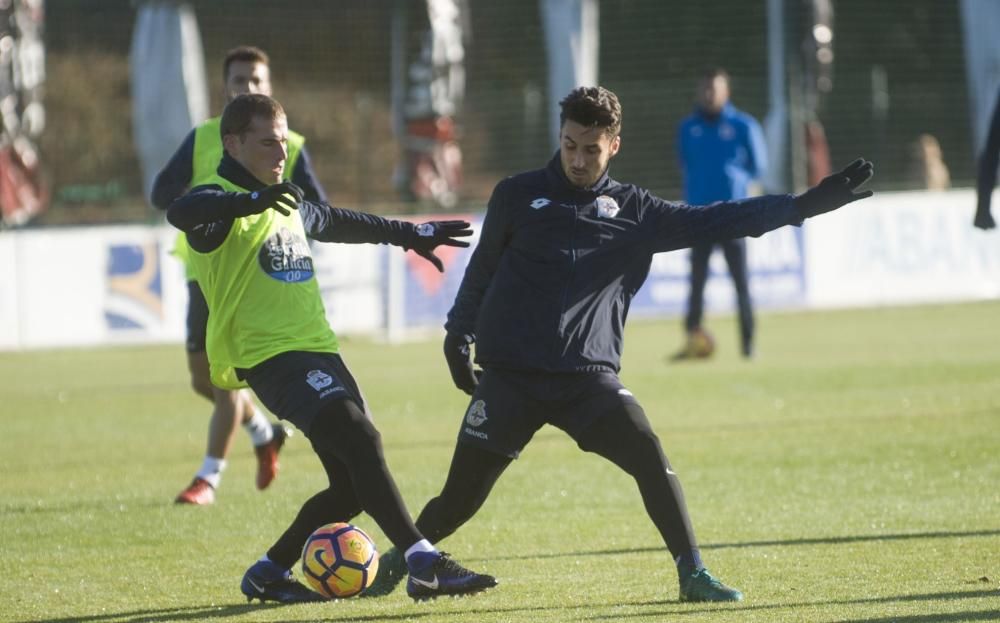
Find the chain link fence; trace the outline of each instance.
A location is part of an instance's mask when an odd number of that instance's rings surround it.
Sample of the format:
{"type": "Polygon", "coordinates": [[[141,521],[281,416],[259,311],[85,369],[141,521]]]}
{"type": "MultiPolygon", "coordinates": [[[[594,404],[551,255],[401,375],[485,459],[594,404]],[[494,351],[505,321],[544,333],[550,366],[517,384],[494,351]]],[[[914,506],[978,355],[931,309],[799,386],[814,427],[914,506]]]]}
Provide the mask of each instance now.
{"type": "MultiPolygon", "coordinates": [[[[270,53],[275,94],[289,112],[290,126],[306,136],[318,176],[335,204],[386,214],[440,209],[402,199],[392,177],[401,152],[392,130],[390,25],[395,4],[392,0],[339,0],[319,3],[302,0],[193,0],[204,47],[213,115],[222,108],[221,58],[226,50],[240,44],[255,44],[270,53]]],[[[924,134],[936,137],[954,185],[971,185],[974,173],[958,3],[935,0],[834,0],[832,90],[816,100],[815,115],[824,125],[834,167],[862,154],[877,162],[876,189],[916,188],[925,182],[914,174],[914,144],[924,134]]],[[[766,1],[600,0],[600,82],[620,95],[624,107],[623,149],[612,165],[615,178],[643,185],[670,199],[681,195],[675,148],[677,122],[692,109],[695,81],[707,67],[724,66],[732,76],[733,103],[762,120],[768,110],[766,1]]],[[[47,124],[39,146],[53,185],[53,204],[40,223],[149,221],[160,218],[144,201],[132,138],[127,61],[135,9],[129,0],[46,0],[47,79],[45,89],[47,124]]],[[[547,124],[549,112],[563,94],[546,94],[545,44],[536,0],[469,0],[465,100],[457,119],[457,137],[462,150],[463,178],[457,210],[481,210],[494,184],[506,175],[544,165],[554,149],[547,124]]],[[[807,57],[811,24],[806,0],[785,0],[791,85],[806,72],[794,59],[807,57]]]]}

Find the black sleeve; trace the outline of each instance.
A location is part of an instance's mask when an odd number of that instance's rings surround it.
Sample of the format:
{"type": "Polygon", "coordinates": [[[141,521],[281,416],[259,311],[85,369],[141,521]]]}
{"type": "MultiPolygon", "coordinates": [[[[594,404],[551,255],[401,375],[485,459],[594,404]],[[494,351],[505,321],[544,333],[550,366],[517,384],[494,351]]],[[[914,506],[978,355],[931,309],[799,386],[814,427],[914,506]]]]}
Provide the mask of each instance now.
{"type": "Polygon", "coordinates": [[[322,242],[355,243],[382,243],[406,247],[414,234],[415,226],[410,222],[386,219],[378,216],[346,209],[333,207],[327,204],[304,201],[298,207],[306,233],[310,238],[322,242]]]}
{"type": "Polygon", "coordinates": [[[167,219],[170,224],[183,231],[188,232],[196,227],[222,221],[231,221],[246,214],[240,209],[246,207],[239,199],[246,193],[228,192],[216,185],[203,185],[195,188],[172,202],[167,211],[167,219]]]}
{"type": "Polygon", "coordinates": [[[769,195],[742,200],[718,202],[704,206],[693,206],[669,202],[647,193],[642,201],[646,204],[643,220],[651,252],[655,253],[686,248],[704,243],[717,242],[750,236],[757,237],[780,227],[791,224],[800,225],[802,219],[795,207],[793,195],[769,195]]]}
{"type": "Polygon", "coordinates": [[[151,202],[157,209],[167,210],[173,201],[187,192],[193,175],[193,160],[195,136],[195,132],[193,129],[187,136],[163,169],[156,175],[151,194],[151,202]]]}
{"type": "Polygon", "coordinates": [[[990,210],[992,193],[996,183],[998,163],[1000,159],[1000,93],[994,109],[986,142],[979,158],[977,180],[977,208],[987,214],[990,210]]]}
{"type": "Polygon", "coordinates": [[[494,190],[491,196],[480,232],[480,237],[468,264],[453,305],[447,316],[445,327],[447,332],[475,337],[475,326],[483,298],[497,269],[502,255],[510,240],[510,212],[503,200],[505,184],[501,182],[494,190]]]}
{"type": "Polygon", "coordinates": [[[330,203],[324,190],[316,177],[312,168],[311,160],[304,145],[300,151],[290,179],[303,190],[305,199],[313,203],[328,204],[330,203]]]}
{"type": "Polygon", "coordinates": [[[174,201],[167,210],[167,219],[170,224],[186,233],[189,245],[197,251],[205,253],[216,249],[225,239],[235,219],[242,215],[240,197],[241,193],[226,192],[220,186],[212,185],[198,186],[174,201]]]}

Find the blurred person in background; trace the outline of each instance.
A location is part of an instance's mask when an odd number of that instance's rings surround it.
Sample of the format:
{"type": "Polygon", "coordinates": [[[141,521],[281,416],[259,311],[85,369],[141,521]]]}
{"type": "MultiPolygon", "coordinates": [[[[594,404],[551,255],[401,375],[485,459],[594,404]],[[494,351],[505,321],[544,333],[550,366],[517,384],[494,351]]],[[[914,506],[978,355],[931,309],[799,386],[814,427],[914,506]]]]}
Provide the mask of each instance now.
{"type": "MultiPolygon", "coordinates": [[[[205,342],[208,310],[203,294],[189,267],[186,267],[189,293],[186,350],[192,386],[196,393],[212,401],[213,408],[209,425],[206,455],[190,484],[175,497],[176,503],[202,505],[213,504],[237,426],[241,424],[248,433],[257,458],[256,487],[263,490],[275,479],[279,468],[278,455],[290,431],[280,424],[271,422],[255,404],[249,390],[222,390],[211,384],[205,342]]],[[[206,121],[191,131],[154,181],[151,203],[165,211],[173,200],[215,175],[223,154],[219,116],[206,121]]],[[[241,46],[228,51],[223,60],[224,99],[227,104],[241,94],[256,93],[271,95],[269,58],[265,52],[253,46],[241,46]]],[[[289,131],[287,162],[283,174],[302,189],[307,200],[325,203],[327,197],[315,176],[301,135],[289,131]]],[[[186,264],[190,249],[182,232],[178,237],[173,253],[186,264]]]]}
{"type": "Polygon", "coordinates": [[[1000,93],[998,93],[997,103],[994,109],[986,142],[978,162],[977,181],[977,207],[974,218],[974,226],[979,229],[988,230],[996,228],[996,224],[991,212],[991,203],[993,190],[996,184],[998,163],[1000,159],[1000,93]]]}
{"type": "MultiPolygon", "coordinates": [[[[581,449],[609,460],[635,480],[647,513],[675,563],[681,601],[740,601],[743,594],[712,576],[703,564],[678,475],[668,460],[640,402],[618,378],[629,303],[647,277],[654,254],[765,232],[802,221],[871,195],[870,191],[855,192],[872,174],[872,164],[860,159],[798,196],[776,195],[697,206],[668,202],[639,187],[611,179],[608,166],[621,147],[622,110],[616,94],[602,87],[579,87],[561,101],[560,148],[544,168],[508,177],[494,187],[480,235],[445,325],[444,353],[454,384],[472,398],[462,418],[448,476],[439,495],[428,502],[416,521],[417,529],[435,544],[452,534],[479,511],[498,480],[540,428],[547,424],[564,430],[581,449]]],[[[400,552],[391,549],[382,555],[372,594],[386,594],[404,576],[400,552]]]]}
{"type": "MultiPolygon", "coordinates": [[[[705,205],[720,201],[738,200],[750,196],[750,183],[763,177],[767,164],[767,155],[761,127],[753,117],[735,107],[730,101],[730,79],[725,69],[714,69],[705,73],[698,83],[695,111],[682,120],[679,127],[677,145],[682,172],[685,202],[691,205],[705,205]]],[[[753,356],[754,321],[749,283],[745,239],[738,238],[716,242],[703,242],[690,249],[690,289],[684,326],[686,334],[686,344],[672,358],[678,360],[710,356],[713,350],[711,336],[703,326],[704,289],[709,275],[709,261],[715,246],[721,247],[734,284],[738,306],[742,356],[749,358],[753,356]]]]}
{"type": "Polygon", "coordinates": [[[924,133],[920,135],[911,145],[911,158],[909,176],[910,180],[917,188],[929,190],[946,190],[951,187],[950,172],[943,158],[943,154],[938,140],[933,135],[924,133]]]}
{"type": "Polygon", "coordinates": [[[316,601],[324,599],[295,580],[290,571],[300,562],[304,543],[317,528],[329,523],[349,521],[363,511],[372,517],[395,547],[404,552],[410,579],[406,592],[415,599],[478,592],[496,585],[493,577],[471,572],[437,549],[417,531],[386,463],[380,436],[361,391],[340,354],[338,339],[328,323],[306,237],[322,242],[388,244],[409,249],[443,272],[443,262],[433,253],[438,246],[467,247],[470,243],[457,239],[473,234],[467,221],[431,221],[417,225],[309,201],[294,183],[281,180],[288,157],[288,122],[280,104],[264,94],[248,94],[237,97],[225,107],[219,126],[225,150],[216,174],[171,204],[166,219],[188,235],[189,260],[210,309],[206,342],[212,383],[224,389],[252,388],[263,403],[280,418],[297,426],[309,441],[328,478],[328,486],[305,502],[288,528],[262,558],[246,569],[240,589],[247,598],[290,603],[316,601]]]}

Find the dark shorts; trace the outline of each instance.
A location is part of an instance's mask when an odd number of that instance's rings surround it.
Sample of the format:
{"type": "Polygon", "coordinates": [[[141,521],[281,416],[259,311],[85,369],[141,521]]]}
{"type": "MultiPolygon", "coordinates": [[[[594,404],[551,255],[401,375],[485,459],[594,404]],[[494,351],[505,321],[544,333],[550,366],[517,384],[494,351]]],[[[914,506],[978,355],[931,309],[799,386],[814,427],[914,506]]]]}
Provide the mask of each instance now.
{"type": "Polygon", "coordinates": [[[547,423],[558,427],[579,442],[578,436],[600,417],[624,412],[624,405],[639,403],[623,385],[616,374],[611,372],[551,373],[515,371],[492,368],[485,370],[463,419],[459,434],[459,442],[477,445],[496,453],[515,458],[541,427],[547,423]]]}
{"type": "Polygon", "coordinates": [[[187,282],[188,290],[187,331],[186,348],[188,353],[206,352],[207,321],[209,312],[207,302],[197,282],[192,280],[187,282]]]}
{"type": "Polygon", "coordinates": [[[339,354],[293,351],[277,355],[249,369],[238,369],[239,377],[246,380],[264,406],[281,419],[292,423],[308,437],[314,417],[330,402],[347,399],[353,401],[371,418],[361,390],[339,354]]]}

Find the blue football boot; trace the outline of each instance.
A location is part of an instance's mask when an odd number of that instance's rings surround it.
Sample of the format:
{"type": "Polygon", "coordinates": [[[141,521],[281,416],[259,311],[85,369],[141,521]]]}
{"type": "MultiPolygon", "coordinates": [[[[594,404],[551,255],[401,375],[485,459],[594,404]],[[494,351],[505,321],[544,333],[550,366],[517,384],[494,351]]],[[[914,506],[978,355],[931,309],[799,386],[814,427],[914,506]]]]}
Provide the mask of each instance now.
{"type": "Polygon", "coordinates": [[[274,601],[282,603],[301,603],[326,601],[325,597],[309,589],[294,579],[291,573],[272,561],[259,560],[246,571],[241,583],[241,590],[248,600],[260,599],[262,603],[266,601],[274,601]]]}
{"type": "Polygon", "coordinates": [[[706,568],[696,570],[680,571],[679,581],[680,585],[679,597],[680,601],[695,602],[722,602],[739,601],[743,600],[743,594],[738,590],[727,586],[710,574],[706,568]]]}
{"type": "Polygon", "coordinates": [[[425,553],[427,552],[413,553],[408,561],[410,573],[407,585],[407,594],[415,600],[425,600],[444,595],[459,595],[477,593],[497,585],[497,580],[491,576],[473,572],[463,567],[452,559],[447,553],[441,552],[425,553]]]}

